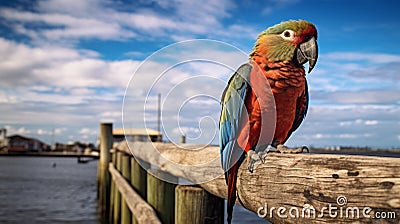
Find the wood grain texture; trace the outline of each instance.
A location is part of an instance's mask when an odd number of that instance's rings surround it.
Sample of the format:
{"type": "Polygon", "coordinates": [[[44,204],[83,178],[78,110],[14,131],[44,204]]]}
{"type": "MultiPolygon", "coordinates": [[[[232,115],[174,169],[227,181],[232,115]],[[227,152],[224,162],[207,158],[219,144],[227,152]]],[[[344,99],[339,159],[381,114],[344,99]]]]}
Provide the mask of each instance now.
{"type": "MultiPolygon", "coordinates": [[[[238,176],[238,202],[254,213],[265,207],[269,207],[265,218],[275,223],[400,223],[400,159],[383,157],[317,154],[283,154],[273,153],[268,155],[264,164],[260,164],[253,173],[248,172],[246,160],[241,167],[238,176]],[[385,212],[389,215],[395,215],[395,219],[382,219],[364,218],[362,210],[367,207],[372,208],[368,215],[373,217],[379,213],[385,212]],[[302,216],[302,209],[307,206],[315,209],[315,218],[306,215],[302,216]],[[344,196],[348,202],[342,206],[338,205],[337,200],[339,196],[344,196]],[[338,210],[332,210],[331,215],[335,216],[334,211],[338,211],[336,217],[330,217],[327,208],[330,205],[338,210]],[[299,217],[290,218],[289,211],[292,207],[291,213],[295,215],[295,209],[299,210],[299,217]],[[352,213],[356,206],[359,210],[359,218],[352,213]],[[279,207],[285,208],[280,210],[281,216],[288,215],[287,219],[278,216],[279,207]],[[270,216],[270,210],[273,206],[275,208],[270,216]],[[348,214],[346,219],[346,209],[348,214]]],[[[170,144],[160,143],[154,144],[130,143],[129,148],[134,148],[135,156],[156,166],[162,170],[194,182],[206,179],[196,177],[217,177],[209,181],[199,184],[207,191],[221,198],[226,198],[227,189],[220,165],[212,162],[197,169],[179,169],[169,161],[183,164],[187,166],[191,164],[197,165],[209,161],[219,160],[219,147],[211,146],[199,149],[195,152],[170,144]],[[158,152],[160,156],[154,156],[154,150],[158,152]],[[194,176],[192,172],[198,172],[194,176]]],[[[122,150],[129,151],[127,143],[122,143],[116,147],[122,150]]],[[[199,148],[194,146],[189,145],[189,147],[199,148]]]]}
{"type": "Polygon", "coordinates": [[[175,210],[175,190],[176,184],[170,183],[163,180],[168,179],[175,179],[176,183],[178,178],[172,176],[168,173],[164,172],[160,170],[148,170],[147,179],[147,203],[152,206],[160,219],[164,224],[175,224],[174,218],[175,210]],[[159,179],[160,175],[162,179],[159,179]]]}
{"type": "MultiPolygon", "coordinates": [[[[118,187],[115,187],[114,190],[114,199],[113,206],[114,204],[113,213],[113,218],[112,223],[117,224],[119,224],[121,220],[121,194],[118,187]]],[[[124,153],[120,151],[116,151],[116,160],[114,164],[117,171],[120,172],[121,170],[121,164],[122,156],[124,153]]],[[[115,180],[114,182],[116,183],[115,180]]]]}
{"type": "Polygon", "coordinates": [[[103,220],[108,220],[110,211],[109,203],[110,195],[110,176],[108,172],[108,164],[110,160],[110,149],[112,145],[112,123],[100,123],[100,158],[98,164],[98,171],[97,175],[98,181],[98,199],[99,211],[101,215],[103,220]]]}
{"type": "Polygon", "coordinates": [[[142,164],[146,168],[144,168],[138,163],[134,157],[131,157],[131,184],[135,191],[140,194],[143,199],[147,198],[147,174],[146,170],[150,168],[150,164],[142,162],[142,164]]]}
{"type": "MultiPolygon", "coordinates": [[[[121,173],[128,183],[130,182],[131,175],[130,172],[130,160],[131,156],[127,154],[123,154],[121,160],[121,173]]],[[[126,199],[123,197],[121,197],[121,223],[131,223],[132,218],[132,214],[126,202],[126,199]]]]}
{"type": "Polygon", "coordinates": [[[188,223],[197,224],[224,224],[224,200],[211,194],[199,186],[178,185],[175,190],[175,224],[184,224],[188,223]]]}
{"type": "Polygon", "coordinates": [[[299,212],[307,205],[312,206],[315,210],[316,218],[305,218],[299,217],[290,219],[287,211],[288,218],[283,219],[278,217],[276,209],[271,217],[266,218],[275,223],[352,223],[356,221],[362,223],[399,223],[400,209],[400,166],[400,158],[391,158],[360,156],[326,155],[311,154],[291,155],[274,154],[266,158],[266,163],[259,166],[254,173],[250,173],[242,166],[239,172],[238,185],[238,192],[241,203],[250,210],[256,211],[261,207],[276,208],[283,207],[288,210],[292,207],[298,208],[299,212]],[[372,210],[369,215],[374,216],[376,212],[395,212],[397,219],[387,219],[389,220],[364,218],[362,210],[369,206],[372,210]],[[360,212],[359,219],[353,218],[351,211],[346,216],[346,210],[357,207],[360,212]],[[329,211],[321,212],[324,207],[328,209],[329,205],[338,209],[331,212],[332,219],[329,215],[329,211]],[[342,206],[338,205],[338,196],[342,199],[346,198],[347,203],[342,206]],[[339,214],[342,207],[343,215],[339,214]]]}

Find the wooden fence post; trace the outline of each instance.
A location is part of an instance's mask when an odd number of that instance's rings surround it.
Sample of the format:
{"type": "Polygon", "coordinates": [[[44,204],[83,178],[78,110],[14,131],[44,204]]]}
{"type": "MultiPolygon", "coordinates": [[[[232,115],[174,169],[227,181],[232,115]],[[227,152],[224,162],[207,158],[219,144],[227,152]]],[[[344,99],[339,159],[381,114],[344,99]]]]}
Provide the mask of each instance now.
{"type": "Polygon", "coordinates": [[[186,143],[186,135],[182,135],[181,138],[181,142],[182,144],[186,143]]]}
{"type": "MultiPolygon", "coordinates": [[[[114,213],[114,198],[116,186],[115,187],[115,182],[112,177],[111,179],[110,177],[111,182],[110,191],[110,199],[109,204],[110,202],[109,209],[109,223],[112,223],[114,213]]],[[[114,149],[111,155],[111,162],[115,168],[117,154],[117,150],[115,149],[114,149]]]]}
{"type": "MultiPolygon", "coordinates": [[[[131,173],[130,175],[131,170],[130,165],[130,155],[124,153],[122,156],[121,161],[121,173],[124,178],[129,182],[131,178],[131,173]]],[[[121,223],[124,224],[130,224],[131,222],[131,212],[128,207],[124,198],[122,196],[121,199],[121,223]]]]}
{"type": "Polygon", "coordinates": [[[146,170],[150,168],[150,164],[149,163],[140,161],[140,164],[135,157],[131,157],[131,183],[133,187],[139,194],[143,199],[147,199],[147,172],[146,170]]]}
{"type": "Polygon", "coordinates": [[[187,186],[181,185],[176,187],[175,192],[175,224],[184,224],[188,223],[199,224],[224,224],[224,200],[213,195],[198,186],[187,186]]]}
{"type": "MultiPolygon", "coordinates": [[[[147,196],[147,172],[146,170],[150,168],[150,164],[146,162],[142,162],[139,164],[135,157],[131,157],[131,184],[134,190],[145,200],[146,200],[147,196]]],[[[136,218],[132,214],[132,224],[136,224],[137,222],[136,218]]]]}
{"type": "Polygon", "coordinates": [[[155,175],[164,177],[162,178],[175,181],[173,182],[178,182],[178,178],[171,175],[160,170],[156,170],[150,169],[152,170],[148,170],[147,181],[147,202],[156,210],[157,214],[162,222],[162,223],[167,224],[174,224],[175,194],[175,188],[176,184],[170,183],[157,178],[155,175]]]}
{"type": "Polygon", "coordinates": [[[99,210],[103,220],[108,220],[109,210],[109,203],[110,181],[110,175],[108,171],[108,166],[110,159],[109,151],[112,146],[113,142],[112,129],[112,123],[100,123],[100,158],[98,164],[98,175],[99,181],[98,179],[99,210]]]}
{"type": "MultiPolygon", "coordinates": [[[[115,224],[119,224],[120,222],[121,206],[121,195],[117,188],[115,188],[114,195],[114,206],[113,211],[114,209],[113,216],[113,223],[115,224]]],[[[117,154],[116,161],[116,168],[120,173],[121,171],[121,167],[122,153],[121,151],[117,151],[116,154],[117,154]]]]}

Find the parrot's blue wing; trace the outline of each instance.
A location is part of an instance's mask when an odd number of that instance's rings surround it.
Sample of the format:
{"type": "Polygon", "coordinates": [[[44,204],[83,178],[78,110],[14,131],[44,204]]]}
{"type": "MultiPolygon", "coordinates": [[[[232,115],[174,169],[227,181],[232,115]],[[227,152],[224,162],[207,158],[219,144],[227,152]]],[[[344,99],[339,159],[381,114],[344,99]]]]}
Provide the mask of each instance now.
{"type": "Polygon", "coordinates": [[[252,68],[251,64],[247,63],[239,67],[238,69],[228,82],[228,84],[223,93],[221,101],[222,107],[219,126],[220,128],[220,149],[222,166],[225,172],[229,170],[237,161],[241,162],[244,158],[244,149],[240,148],[236,141],[241,129],[241,123],[243,116],[247,116],[246,108],[244,103],[247,91],[249,90],[249,78],[252,68]]]}

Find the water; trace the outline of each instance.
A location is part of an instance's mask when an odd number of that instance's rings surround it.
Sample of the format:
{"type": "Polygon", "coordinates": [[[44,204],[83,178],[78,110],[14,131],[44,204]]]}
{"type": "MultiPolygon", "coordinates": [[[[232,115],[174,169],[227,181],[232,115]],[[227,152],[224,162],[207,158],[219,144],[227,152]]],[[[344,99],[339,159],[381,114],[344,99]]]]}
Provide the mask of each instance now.
{"type": "MultiPolygon", "coordinates": [[[[78,164],[76,158],[38,157],[2,157],[0,159],[0,223],[42,223],[40,224],[75,223],[95,224],[99,223],[97,212],[97,161],[93,161],[85,164],[78,164]]],[[[254,213],[249,211],[238,205],[234,206],[233,223],[245,224],[246,223],[269,223],[260,218],[254,213]]]]}
{"type": "Polygon", "coordinates": [[[78,164],[76,158],[36,157],[0,157],[0,223],[85,223],[89,224],[94,223],[98,223],[97,210],[97,161],[93,161],[85,164],[78,164]]]}
{"type": "MultiPolygon", "coordinates": [[[[266,220],[259,217],[258,216],[258,215],[246,209],[241,206],[236,204],[234,207],[232,219],[232,223],[243,224],[253,223],[262,224],[268,224],[271,223],[266,220]]],[[[226,219],[226,215],[225,213],[225,217],[226,219]]]]}

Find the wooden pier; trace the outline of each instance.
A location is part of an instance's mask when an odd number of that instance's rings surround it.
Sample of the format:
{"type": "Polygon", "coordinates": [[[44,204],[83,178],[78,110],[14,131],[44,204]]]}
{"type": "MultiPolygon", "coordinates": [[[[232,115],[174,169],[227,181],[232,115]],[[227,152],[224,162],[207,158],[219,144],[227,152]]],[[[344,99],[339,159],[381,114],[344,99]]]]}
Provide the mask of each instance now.
{"type": "MultiPolygon", "coordinates": [[[[400,223],[400,158],[390,158],[369,156],[315,154],[303,154],[291,155],[274,153],[268,155],[265,163],[258,166],[253,174],[247,171],[245,162],[238,173],[238,198],[237,203],[262,216],[273,223],[400,223]],[[332,216],[327,206],[336,207],[336,216],[332,216]],[[376,217],[385,213],[385,219],[376,217]],[[309,213],[304,216],[304,208],[309,213]],[[370,217],[364,215],[366,210],[370,217]]],[[[175,161],[181,164],[199,164],[219,157],[219,147],[207,146],[195,151],[165,143],[123,142],[111,150],[102,148],[112,155],[108,157],[108,169],[102,169],[100,176],[110,175],[110,179],[99,179],[99,198],[109,198],[100,201],[101,212],[109,223],[224,223],[225,219],[224,200],[227,195],[227,189],[223,175],[202,184],[193,186],[180,186],[157,179],[153,175],[156,171],[198,183],[201,179],[222,172],[219,163],[213,163],[206,169],[197,169],[198,176],[176,169],[169,161],[175,161]],[[141,152],[132,157],[129,147],[141,152]],[[151,153],[156,149],[161,156],[156,157],[151,153]],[[139,166],[136,160],[140,160],[145,167],[139,166]],[[158,169],[148,169],[150,165],[158,169]]],[[[102,134],[101,139],[110,137],[102,134]]]]}

